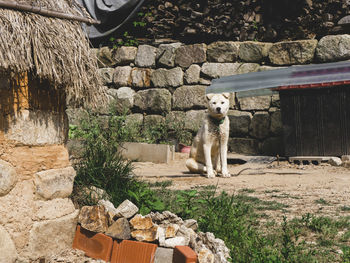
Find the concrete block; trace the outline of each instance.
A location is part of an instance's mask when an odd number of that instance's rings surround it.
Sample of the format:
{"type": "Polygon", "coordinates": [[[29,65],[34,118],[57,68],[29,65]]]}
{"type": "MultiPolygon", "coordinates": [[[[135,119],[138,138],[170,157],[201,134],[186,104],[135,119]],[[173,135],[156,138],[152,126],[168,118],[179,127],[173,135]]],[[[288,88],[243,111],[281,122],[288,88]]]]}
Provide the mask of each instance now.
{"type": "Polygon", "coordinates": [[[168,248],[158,247],[156,251],[155,256],[154,263],[172,263],[173,261],[173,257],[174,249],[168,248]]]}
{"type": "Polygon", "coordinates": [[[142,162],[164,163],[168,163],[174,159],[175,151],[175,147],[170,145],[160,144],[154,144],[140,143],[128,142],[123,144],[123,149],[121,153],[126,158],[132,160],[136,160],[142,162]]]}

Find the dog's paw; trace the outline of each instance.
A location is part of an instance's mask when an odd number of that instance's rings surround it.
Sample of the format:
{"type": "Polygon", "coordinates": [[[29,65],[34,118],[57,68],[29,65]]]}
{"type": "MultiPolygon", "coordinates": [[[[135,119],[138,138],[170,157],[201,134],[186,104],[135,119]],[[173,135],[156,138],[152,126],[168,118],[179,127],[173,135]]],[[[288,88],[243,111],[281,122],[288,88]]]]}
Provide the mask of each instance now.
{"type": "Polygon", "coordinates": [[[228,172],[224,173],[222,173],[222,177],[226,178],[231,177],[231,174],[228,172]]]}
{"type": "Polygon", "coordinates": [[[214,170],[210,171],[208,171],[206,176],[208,177],[206,178],[215,178],[216,174],[216,171],[214,170]]]}

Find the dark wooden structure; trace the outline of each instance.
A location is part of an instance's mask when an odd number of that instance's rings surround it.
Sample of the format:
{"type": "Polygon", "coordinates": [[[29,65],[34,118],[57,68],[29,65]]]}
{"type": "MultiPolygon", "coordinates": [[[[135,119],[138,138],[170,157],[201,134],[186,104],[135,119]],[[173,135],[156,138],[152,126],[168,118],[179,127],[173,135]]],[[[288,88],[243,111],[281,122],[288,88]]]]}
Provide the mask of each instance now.
{"type": "Polygon", "coordinates": [[[285,155],[289,157],[292,156],[338,156],[350,154],[350,85],[343,85],[341,86],[332,86],[324,88],[317,88],[307,89],[299,88],[280,90],[280,96],[284,137],[285,155]]]}

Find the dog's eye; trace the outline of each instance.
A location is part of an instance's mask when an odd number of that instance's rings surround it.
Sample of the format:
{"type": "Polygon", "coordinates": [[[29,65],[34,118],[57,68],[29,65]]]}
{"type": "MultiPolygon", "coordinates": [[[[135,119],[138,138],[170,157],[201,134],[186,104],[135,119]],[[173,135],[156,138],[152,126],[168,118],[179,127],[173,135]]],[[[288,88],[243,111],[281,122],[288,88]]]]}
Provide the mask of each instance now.
{"type": "Polygon", "coordinates": [[[214,106],[216,103],[217,102],[213,102],[214,106]]]}
{"type": "Polygon", "coordinates": [[[222,104],[224,104],[223,100],[221,103],[222,104]]]}

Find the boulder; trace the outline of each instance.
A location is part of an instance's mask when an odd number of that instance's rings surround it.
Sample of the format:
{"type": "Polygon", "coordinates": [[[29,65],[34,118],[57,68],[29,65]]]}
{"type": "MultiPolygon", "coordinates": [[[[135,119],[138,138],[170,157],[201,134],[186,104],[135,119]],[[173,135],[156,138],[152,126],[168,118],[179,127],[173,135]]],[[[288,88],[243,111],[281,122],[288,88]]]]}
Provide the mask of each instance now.
{"type": "Polygon", "coordinates": [[[218,78],[220,77],[233,75],[237,74],[238,69],[241,65],[241,63],[204,63],[201,69],[201,73],[205,76],[211,78],[218,78]]]}
{"type": "Polygon", "coordinates": [[[259,143],[257,140],[249,138],[229,138],[228,147],[230,152],[254,155],[259,154],[259,143]]]}
{"type": "Polygon", "coordinates": [[[11,191],[15,185],[17,181],[17,173],[14,167],[9,163],[2,160],[0,160],[0,197],[5,195],[11,191]]]}
{"type": "Polygon", "coordinates": [[[206,86],[198,85],[194,85],[196,86],[182,86],[176,89],[173,95],[173,108],[175,109],[182,110],[194,108],[206,108],[207,104],[207,101],[205,95],[206,86]]]}
{"type": "Polygon", "coordinates": [[[132,68],[129,66],[119,66],[121,67],[117,67],[114,69],[113,78],[113,82],[116,87],[131,86],[132,81],[131,76],[131,72],[132,68]]]}
{"type": "Polygon", "coordinates": [[[74,178],[76,174],[75,170],[71,167],[66,167],[66,168],[46,170],[46,171],[39,172],[35,174],[34,182],[37,195],[47,200],[57,198],[65,198],[69,196],[72,192],[73,188],[73,184],[74,178]]]}
{"type": "Polygon", "coordinates": [[[240,109],[243,110],[249,111],[252,110],[268,110],[271,104],[271,96],[257,96],[253,97],[244,97],[238,98],[238,102],[240,106],[240,109]]]}
{"type": "Polygon", "coordinates": [[[144,111],[149,111],[155,113],[169,112],[171,109],[171,98],[172,96],[170,92],[166,89],[152,88],[154,89],[142,90],[137,92],[135,96],[134,105],[140,109],[144,111]]]}
{"type": "Polygon", "coordinates": [[[156,58],[157,48],[147,45],[140,45],[138,48],[136,56],[135,61],[136,66],[141,67],[155,67],[156,63],[155,65],[156,58]]]}
{"type": "Polygon", "coordinates": [[[180,43],[173,43],[169,44],[163,44],[159,45],[157,52],[157,59],[158,67],[166,67],[171,68],[175,66],[175,50],[183,44],[180,43]]]}
{"type": "Polygon", "coordinates": [[[201,67],[199,65],[193,64],[186,70],[184,76],[184,80],[186,84],[197,84],[200,80],[200,75],[201,67]]]}
{"type": "Polygon", "coordinates": [[[228,116],[230,121],[230,136],[248,135],[251,122],[252,118],[252,114],[250,112],[246,112],[235,110],[231,110],[228,112],[228,116]]]}
{"type": "Polygon", "coordinates": [[[116,51],[113,57],[117,65],[127,65],[134,62],[137,52],[137,47],[124,46],[120,46],[116,51]]]}
{"type": "Polygon", "coordinates": [[[133,68],[131,72],[132,86],[138,88],[147,88],[151,86],[151,81],[152,69],[144,68],[133,68]]]}
{"type": "Polygon", "coordinates": [[[107,215],[105,207],[100,205],[96,205],[98,206],[83,206],[80,211],[78,222],[80,223],[82,227],[90,231],[103,233],[108,230],[108,225],[109,219],[107,215]]]}
{"type": "Polygon", "coordinates": [[[137,206],[127,199],[121,203],[116,209],[116,217],[119,217],[130,218],[135,215],[138,211],[139,210],[137,206]]]}
{"type": "Polygon", "coordinates": [[[107,229],[106,234],[107,235],[112,237],[113,238],[122,240],[126,239],[130,239],[131,235],[131,232],[128,220],[125,218],[120,218],[116,221],[107,229]]]}
{"type": "Polygon", "coordinates": [[[269,134],[270,120],[270,116],[268,112],[256,112],[253,116],[251,124],[252,132],[251,130],[251,135],[256,138],[261,139],[266,138],[269,134]]]}
{"type": "Polygon", "coordinates": [[[183,72],[181,68],[179,67],[175,67],[177,68],[169,69],[162,69],[164,68],[157,69],[153,71],[151,77],[151,81],[155,87],[166,88],[173,87],[177,87],[183,85],[183,72]]]}
{"type": "Polygon", "coordinates": [[[269,58],[271,62],[276,65],[286,65],[299,64],[303,64],[312,63],[318,40],[299,40],[297,41],[286,41],[275,43],[272,46],[269,51],[269,58]]]}
{"type": "Polygon", "coordinates": [[[328,62],[344,60],[350,59],[350,35],[346,34],[344,35],[333,35],[323,36],[318,43],[316,50],[316,59],[319,61],[324,62],[328,62]]]}
{"type": "Polygon", "coordinates": [[[207,46],[204,44],[195,44],[193,45],[188,45],[182,46],[176,49],[175,54],[175,64],[181,67],[186,68],[193,64],[200,63],[202,63],[206,61],[206,54],[207,46]]]}
{"type": "Polygon", "coordinates": [[[268,56],[270,48],[272,47],[272,43],[267,43],[252,41],[245,41],[240,44],[239,49],[239,58],[244,61],[247,62],[261,62],[266,60],[268,56]]]}
{"type": "Polygon", "coordinates": [[[208,45],[207,52],[207,58],[208,62],[217,62],[221,63],[232,62],[236,62],[238,57],[238,52],[240,47],[240,43],[239,42],[227,41],[218,41],[208,45]]]}

